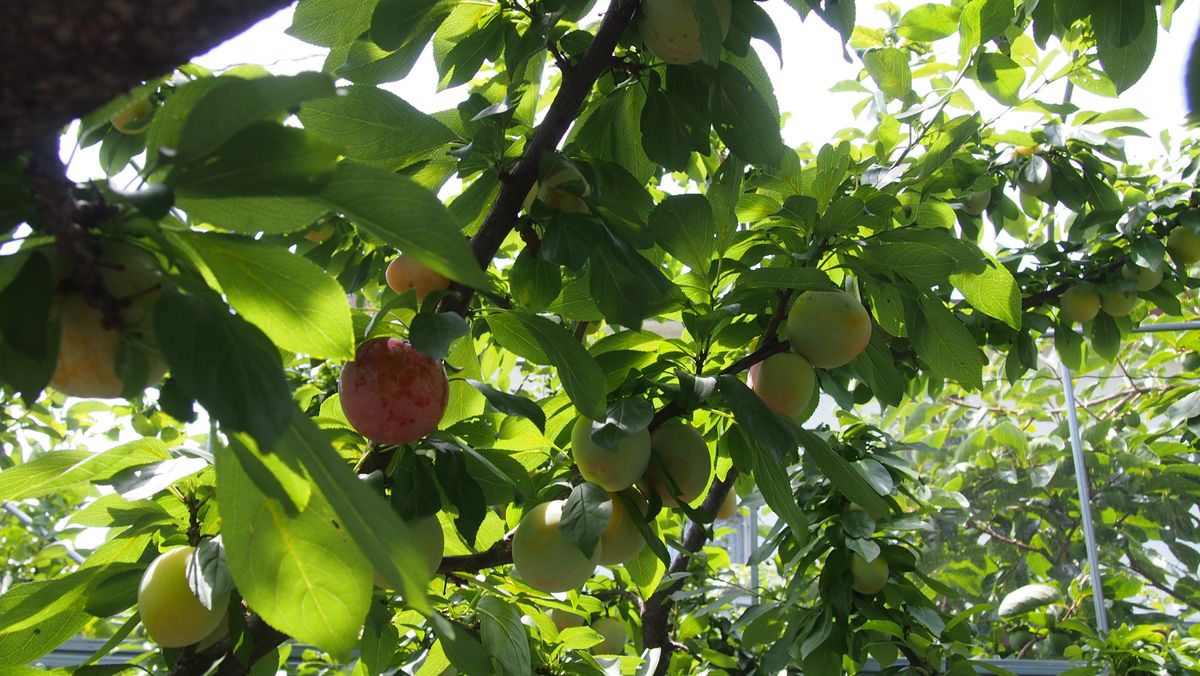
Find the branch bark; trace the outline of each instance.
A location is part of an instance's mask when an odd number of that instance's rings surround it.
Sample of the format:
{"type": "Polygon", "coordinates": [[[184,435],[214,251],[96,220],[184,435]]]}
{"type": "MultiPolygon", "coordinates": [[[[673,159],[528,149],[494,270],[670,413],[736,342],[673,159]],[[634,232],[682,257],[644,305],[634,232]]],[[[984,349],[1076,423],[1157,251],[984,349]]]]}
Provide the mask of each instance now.
{"type": "Polygon", "coordinates": [[[10,0],[0,4],[0,130],[0,164],[18,155],[42,139],[54,135],[69,122],[97,108],[145,80],[167,72],[191,58],[209,50],[268,15],[289,5],[289,0],[58,0],[10,0]]]}

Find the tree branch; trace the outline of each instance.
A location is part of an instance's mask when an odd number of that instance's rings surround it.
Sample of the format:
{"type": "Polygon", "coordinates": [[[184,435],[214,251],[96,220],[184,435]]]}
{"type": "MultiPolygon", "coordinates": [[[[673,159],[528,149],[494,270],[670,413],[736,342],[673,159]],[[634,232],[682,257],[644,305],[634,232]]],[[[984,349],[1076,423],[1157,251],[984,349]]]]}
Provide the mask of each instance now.
{"type": "MultiPolygon", "coordinates": [[[[502,186],[479,231],[470,241],[480,267],[486,269],[508,235],[514,227],[526,196],[536,180],[539,160],[543,153],[556,148],[576,118],[583,103],[602,73],[610,65],[615,46],[629,24],[641,0],[610,0],[607,11],[594,38],[580,61],[563,73],[561,85],[542,122],[533,133],[522,155],[512,168],[501,176],[502,186]]],[[[471,288],[454,285],[459,297],[448,297],[440,309],[465,315],[473,296],[471,288]]]]}
{"type": "Polygon", "coordinates": [[[0,4],[0,130],[0,163],[6,162],[48,136],[56,136],[64,126],[150,78],[163,74],[250,27],[253,23],[290,4],[289,0],[58,0],[8,0],[0,4]]]}

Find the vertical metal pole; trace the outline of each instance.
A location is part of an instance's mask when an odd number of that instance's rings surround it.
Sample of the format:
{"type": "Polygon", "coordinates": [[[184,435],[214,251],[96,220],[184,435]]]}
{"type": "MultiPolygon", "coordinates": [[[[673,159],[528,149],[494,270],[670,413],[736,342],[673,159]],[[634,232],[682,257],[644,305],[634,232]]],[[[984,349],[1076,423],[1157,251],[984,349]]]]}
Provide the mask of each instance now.
{"type": "Polygon", "coordinates": [[[1107,634],[1109,629],[1099,565],[1098,550],[1093,517],[1090,504],[1090,494],[1087,471],[1082,448],[1072,374],[1069,368],[1060,361],[1060,375],[1063,387],[1077,484],[1081,518],[1091,576],[1095,609],[1097,630],[1102,635],[1107,634]]]}
{"type": "MultiPolygon", "coordinates": [[[[758,530],[758,515],[759,507],[756,501],[749,509],[749,552],[752,556],[757,550],[759,545],[758,530]]],[[[758,603],[759,597],[758,591],[759,587],[759,564],[756,563],[751,566],[750,575],[750,583],[754,602],[758,603]]]]}

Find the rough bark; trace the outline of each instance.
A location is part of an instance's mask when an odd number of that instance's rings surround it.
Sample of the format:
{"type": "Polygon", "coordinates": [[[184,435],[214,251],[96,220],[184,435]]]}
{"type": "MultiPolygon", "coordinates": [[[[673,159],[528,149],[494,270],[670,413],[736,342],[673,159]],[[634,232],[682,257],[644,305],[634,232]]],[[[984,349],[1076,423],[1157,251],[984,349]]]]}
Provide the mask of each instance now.
{"type": "Polygon", "coordinates": [[[0,164],[23,152],[40,140],[52,135],[71,121],[95,109],[147,79],[162,74],[245,30],[258,20],[290,4],[290,0],[9,0],[0,3],[0,131],[0,164]]]}

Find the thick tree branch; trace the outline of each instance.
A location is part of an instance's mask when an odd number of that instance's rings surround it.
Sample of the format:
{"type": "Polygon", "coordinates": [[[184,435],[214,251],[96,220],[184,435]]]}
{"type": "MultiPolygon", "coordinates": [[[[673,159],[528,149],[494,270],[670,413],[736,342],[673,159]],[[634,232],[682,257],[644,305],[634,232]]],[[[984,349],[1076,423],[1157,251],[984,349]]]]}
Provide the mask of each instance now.
{"type": "Polygon", "coordinates": [[[293,0],[57,0],[8,0],[0,4],[0,130],[0,163],[6,162],[44,138],[56,135],[62,127],[150,78],[163,74],[250,27],[253,23],[290,4],[293,0]]]}
{"type": "MultiPolygon", "coordinates": [[[[629,24],[640,0],[610,0],[608,9],[594,38],[580,61],[563,74],[559,90],[546,115],[529,140],[521,157],[502,177],[502,186],[479,231],[470,242],[480,266],[486,269],[508,235],[514,227],[526,196],[537,178],[539,161],[542,154],[556,148],[576,118],[582,105],[600,76],[610,64],[617,42],[629,24]]],[[[455,285],[461,295],[448,299],[441,309],[465,315],[473,294],[471,289],[455,285]]]]}
{"type": "Polygon", "coordinates": [[[210,673],[213,665],[217,660],[222,660],[214,674],[218,676],[248,676],[253,665],[287,640],[288,636],[270,626],[260,617],[251,613],[246,622],[246,635],[249,640],[250,650],[247,663],[242,663],[234,654],[234,649],[228,636],[202,652],[186,652],[168,672],[169,676],[197,676],[210,673]]]}

